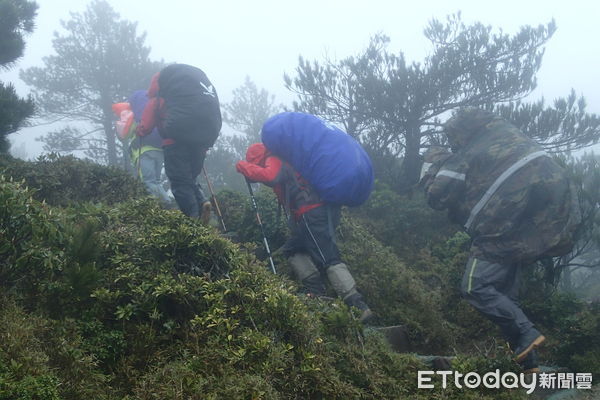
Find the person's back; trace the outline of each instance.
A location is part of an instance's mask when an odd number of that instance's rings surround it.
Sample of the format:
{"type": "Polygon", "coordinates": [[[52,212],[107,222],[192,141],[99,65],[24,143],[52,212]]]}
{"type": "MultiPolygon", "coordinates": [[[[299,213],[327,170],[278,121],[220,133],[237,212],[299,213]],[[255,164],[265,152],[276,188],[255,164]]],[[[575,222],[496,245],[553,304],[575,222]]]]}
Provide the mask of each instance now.
{"type": "Polygon", "coordinates": [[[468,110],[446,123],[447,134],[456,151],[445,164],[444,168],[464,174],[464,193],[460,201],[453,205],[453,216],[459,216],[460,222],[474,239],[480,249],[488,258],[531,262],[543,255],[558,255],[565,252],[564,248],[572,245],[571,238],[579,218],[576,205],[577,198],[565,170],[560,166],[537,144],[525,136],[513,125],[501,118],[482,110],[468,110]],[[477,121],[469,126],[466,121],[477,121]]]}
{"type": "Polygon", "coordinates": [[[369,156],[359,143],[351,136],[334,125],[311,114],[296,112],[283,112],[270,117],[263,125],[261,131],[261,140],[269,150],[286,161],[314,187],[325,201],[331,204],[354,206],[359,206],[367,200],[373,188],[374,178],[372,166],[369,156]]]}
{"type": "MultiPolygon", "coordinates": [[[[162,185],[161,177],[164,159],[161,145],[162,140],[156,127],[147,136],[143,138],[135,136],[130,145],[130,150],[134,167],[150,193],[159,199],[162,205],[167,208],[173,208],[172,201],[162,185]]],[[[144,109],[149,100],[147,94],[147,90],[137,90],[128,99],[134,118],[136,124],[140,123],[144,109]]]]}
{"type": "Polygon", "coordinates": [[[202,219],[207,223],[211,210],[211,206],[196,180],[202,170],[206,153],[216,140],[221,130],[221,114],[216,91],[204,72],[198,68],[183,64],[173,64],[164,68],[153,77],[148,94],[151,99],[145,108],[138,130],[138,135],[143,136],[149,134],[154,127],[158,127],[161,136],[164,155],[165,171],[171,183],[171,189],[181,211],[187,215],[198,219],[202,213],[202,219]]]}
{"type": "Polygon", "coordinates": [[[158,78],[158,96],[165,101],[164,119],[161,129],[161,136],[173,139],[196,143],[209,147],[213,145],[221,129],[222,123],[218,97],[214,87],[204,72],[198,68],[183,64],[174,64],[163,68],[158,78]]]}
{"type": "Polygon", "coordinates": [[[573,247],[574,233],[580,222],[576,201],[577,197],[565,171],[535,143],[526,137],[513,125],[489,112],[474,108],[461,109],[443,125],[453,151],[451,155],[446,153],[426,155],[425,160],[434,163],[435,171],[423,174],[428,204],[437,209],[448,209],[450,218],[463,225],[472,239],[470,253],[461,284],[461,293],[466,300],[485,316],[498,325],[515,355],[515,359],[526,370],[537,371],[537,348],[546,339],[534,326],[518,305],[519,275],[521,269],[540,257],[566,254],[573,247]]]}
{"type": "Polygon", "coordinates": [[[338,296],[348,304],[361,310],[360,320],[365,322],[372,318],[373,314],[356,287],[356,283],[347,266],[342,260],[336,243],[335,232],[341,218],[341,206],[324,202],[315,188],[286,161],[274,155],[261,142],[250,146],[246,154],[246,160],[239,161],[236,165],[236,170],[251,181],[263,183],[273,188],[281,204],[291,211],[289,223],[291,235],[282,250],[297,278],[302,284],[304,291],[311,296],[324,296],[326,292],[322,275],[326,275],[338,296]]]}

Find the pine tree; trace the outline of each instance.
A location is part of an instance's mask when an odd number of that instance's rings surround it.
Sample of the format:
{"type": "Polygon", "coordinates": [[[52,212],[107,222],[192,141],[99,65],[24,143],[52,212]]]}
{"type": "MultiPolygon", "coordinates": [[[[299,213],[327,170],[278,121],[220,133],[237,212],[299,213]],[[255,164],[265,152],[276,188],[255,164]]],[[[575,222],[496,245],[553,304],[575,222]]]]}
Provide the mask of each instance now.
{"type": "MultiPolygon", "coordinates": [[[[25,36],[33,31],[37,7],[37,2],[26,0],[0,0],[0,69],[9,69],[22,56],[25,48],[25,36]]],[[[31,96],[24,99],[18,96],[13,85],[0,82],[0,153],[7,153],[9,148],[8,135],[17,131],[34,111],[34,104],[31,96]]]]}
{"type": "Polygon", "coordinates": [[[53,44],[56,54],[44,57],[44,67],[31,67],[21,73],[21,78],[31,86],[42,118],[46,120],[62,120],[80,123],[49,134],[42,139],[46,150],[60,152],[84,151],[87,156],[99,162],[115,165],[119,162],[120,144],[116,140],[111,105],[126,98],[135,90],[147,88],[152,75],[160,70],[162,63],[152,62],[149,58],[150,48],[145,45],[145,34],[137,34],[137,22],[123,21],[106,0],[93,0],[82,14],[72,14],[69,21],[61,21],[66,34],[55,33],[53,44]]]}
{"type": "Polygon", "coordinates": [[[262,141],[259,134],[263,124],[268,118],[282,110],[282,105],[276,105],[274,96],[264,89],[259,89],[249,76],[245,78],[244,84],[233,90],[233,100],[223,105],[225,122],[240,134],[233,136],[221,135],[214,148],[209,153],[205,164],[211,180],[219,187],[242,191],[246,191],[246,185],[244,179],[235,169],[235,162],[245,158],[246,150],[250,144],[262,141]]]}
{"type": "Polygon", "coordinates": [[[299,96],[294,108],[316,114],[342,126],[349,134],[360,139],[372,156],[380,178],[401,189],[408,188],[418,181],[421,162],[420,152],[422,148],[445,141],[441,134],[441,123],[454,109],[464,106],[475,106],[498,110],[537,140],[553,149],[581,148],[593,144],[598,133],[599,123],[597,116],[585,114],[585,100],[575,101],[573,94],[566,99],[558,99],[553,108],[545,108],[543,102],[525,106],[521,102],[536,86],[536,74],[541,65],[545,45],[556,30],[554,21],[537,27],[525,26],[513,35],[493,32],[492,27],[477,23],[465,25],[458,14],[449,17],[444,23],[433,19],[423,33],[431,44],[431,50],[423,62],[408,63],[402,53],[394,54],[387,51],[389,39],[382,35],[375,36],[365,51],[358,55],[336,62],[326,59],[324,63],[306,61],[301,58],[294,78],[285,75],[286,86],[299,96]]]}

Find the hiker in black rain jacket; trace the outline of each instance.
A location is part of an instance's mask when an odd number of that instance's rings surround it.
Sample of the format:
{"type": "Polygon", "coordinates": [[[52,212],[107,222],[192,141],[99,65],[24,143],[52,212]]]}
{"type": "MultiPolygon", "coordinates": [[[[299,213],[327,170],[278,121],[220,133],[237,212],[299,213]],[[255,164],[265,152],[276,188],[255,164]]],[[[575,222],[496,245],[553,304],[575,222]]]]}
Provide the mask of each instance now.
{"type": "Polygon", "coordinates": [[[216,90],[203,71],[193,66],[182,64],[173,64],[166,67],[153,77],[148,93],[150,100],[146,106],[140,123],[137,129],[138,136],[146,136],[156,125],[163,140],[162,144],[164,155],[165,170],[171,184],[171,189],[181,211],[191,217],[198,219],[202,213],[202,218],[206,223],[211,212],[210,202],[206,199],[196,179],[202,170],[207,151],[214,143],[219,135],[222,123],[218,97],[216,90]]]}

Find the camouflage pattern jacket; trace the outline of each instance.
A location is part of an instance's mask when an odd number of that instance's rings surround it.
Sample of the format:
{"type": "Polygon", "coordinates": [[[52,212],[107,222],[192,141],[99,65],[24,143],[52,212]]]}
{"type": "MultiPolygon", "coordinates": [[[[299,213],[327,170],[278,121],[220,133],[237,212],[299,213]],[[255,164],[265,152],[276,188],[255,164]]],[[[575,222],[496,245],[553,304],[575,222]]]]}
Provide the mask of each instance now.
{"type": "Polygon", "coordinates": [[[576,193],[564,169],[560,166],[534,142],[525,136],[514,126],[493,114],[478,109],[469,109],[452,117],[444,127],[454,152],[435,156],[425,160],[433,164],[423,179],[429,205],[435,209],[447,209],[450,219],[462,225],[473,239],[472,248],[474,255],[493,261],[529,263],[545,256],[558,256],[566,254],[572,249],[574,233],[581,221],[576,193]]]}

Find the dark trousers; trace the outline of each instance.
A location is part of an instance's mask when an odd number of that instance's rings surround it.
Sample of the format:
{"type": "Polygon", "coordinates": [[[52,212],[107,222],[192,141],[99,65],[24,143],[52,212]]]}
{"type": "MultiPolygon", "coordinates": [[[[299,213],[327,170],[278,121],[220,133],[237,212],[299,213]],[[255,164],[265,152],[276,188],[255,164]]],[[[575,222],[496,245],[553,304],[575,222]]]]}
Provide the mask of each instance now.
{"type": "Polygon", "coordinates": [[[200,213],[200,205],[207,200],[196,181],[203,168],[204,161],[206,156],[207,148],[194,144],[179,141],[164,147],[164,161],[165,171],[170,182],[172,191],[179,208],[186,215],[192,217],[199,217],[200,213]]]}
{"type": "Polygon", "coordinates": [[[291,222],[291,237],[286,243],[283,248],[284,253],[287,257],[300,252],[304,252],[308,253],[312,260],[320,271],[324,272],[329,266],[341,263],[340,253],[336,243],[335,234],[335,230],[340,221],[341,209],[339,206],[325,205],[313,209],[303,214],[299,220],[291,222]]]}
{"type": "Polygon", "coordinates": [[[522,334],[527,333],[533,326],[532,322],[525,316],[517,301],[518,296],[520,265],[516,264],[502,264],[491,262],[473,256],[468,260],[461,286],[461,293],[467,301],[486,317],[499,326],[505,339],[513,345],[522,334]]]}

